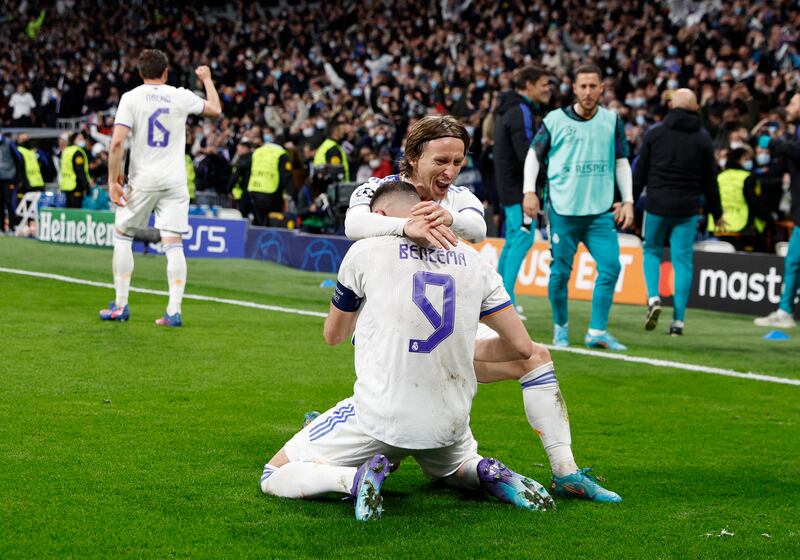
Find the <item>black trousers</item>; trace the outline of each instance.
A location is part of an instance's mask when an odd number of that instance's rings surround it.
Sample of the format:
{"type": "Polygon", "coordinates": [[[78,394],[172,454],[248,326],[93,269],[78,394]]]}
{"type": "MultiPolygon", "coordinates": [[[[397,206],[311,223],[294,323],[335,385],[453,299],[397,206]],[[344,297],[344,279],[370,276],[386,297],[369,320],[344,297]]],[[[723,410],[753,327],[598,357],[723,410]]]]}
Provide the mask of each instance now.
{"type": "Polygon", "coordinates": [[[67,199],[66,206],[68,208],[82,208],[84,196],[83,192],[76,189],[75,190],[66,192],[65,194],[67,199]]]}
{"type": "Polygon", "coordinates": [[[253,224],[259,226],[267,226],[269,223],[269,218],[268,216],[270,212],[283,212],[283,199],[282,195],[275,193],[270,194],[257,192],[250,192],[246,194],[249,196],[252,207],[251,209],[254,216],[254,220],[253,224]]]}
{"type": "Polygon", "coordinates": [[[16,214],[16,208],[18,203],[17,194],[19,188],[16,181],[0,179],[0,208],[0,230],[4,230],[4,224],[7,217],[9,230],[13,229],[19,222],[19,218],[16,214]]]}

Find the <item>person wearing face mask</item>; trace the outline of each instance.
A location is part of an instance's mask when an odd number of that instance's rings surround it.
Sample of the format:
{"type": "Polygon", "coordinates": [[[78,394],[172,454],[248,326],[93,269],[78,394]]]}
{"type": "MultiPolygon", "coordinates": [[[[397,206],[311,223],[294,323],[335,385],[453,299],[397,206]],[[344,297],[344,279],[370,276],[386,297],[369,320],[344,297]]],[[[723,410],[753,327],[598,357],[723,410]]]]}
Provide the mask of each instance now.
{"type": "Polygon", "coordinates": [[[669,103],[669,111],[662,124],[654,126],[645,134],[633,177],[634,192],[640,193],[646,188],[644,231],[644,273],[648,296],[648,306],[643,327],[649,331],[655,329],[662,308],[659,293],[661,260],[665,243],[669,239],[670,254],[675,275],[675,286],[673,320],[667,333],[673,336],[682,336],[693,273],[693,245],[702,204],[701,197],[705,197],[719,228],[724,226],[717,187],[714,154],[710,135],[702,126],[696,96],[690,89],[679,89],[673,93],[669,103]]]}
{"type": "Polygon", "coordinates": [[[496,186],[503,209],[505,222],[505,242],[498,263],[498,271],[502,276],[505,288],[515,305],[515,287],[520,268],[527,253],[533,243],[539,209],[539,201],[536,192],[523,194],[524,166],[528,148],[543,117],[545,106],[550,99],[549,74],[544,68],[529,66],[520,69],[515,78],[515,91],[507,91],[500,94],[494,120],[493,143],[493,153],[496,186]]]}
{"type": "Polygon", "coordinates": [[[85,150],[86,142],[84,134],[80,131],[72,134],[69,139],[69,144],[62,154],[61,159],[61,173],[60,190],[66,195],[68,208],[82,208],[84,194],[88,192],[90,188],[91,179],[89,171],[89,160],[85,150]]]}
{"type": "MultiPolygon", "coordinates": [[[[756,210],[759,187],[756,176],[753,172],[754,166],[753,152],[748,144],[743,147],[728,151],[725,168],[717,177],[724,222],[726,231],[737,233],[743,232],[751,227],[757,232],[762,232],[765,224],[756,214],[756,210]]],[[[715,225],[709,218],[708,231],[715,231],[715,225]]]]}
{"type": "Polygon", "coordinates": [[[348,156],[341,143],[348,138],[351,133],[352,127],[343,117],[339,116],[334,119],[329,126],[328,132],[328,136],[316,150],[313,161],[314,168],[320,168],[327,165],[338,166],[342,167],[343,175],[343,182],[350,182],[350,173],[348,156]]]}

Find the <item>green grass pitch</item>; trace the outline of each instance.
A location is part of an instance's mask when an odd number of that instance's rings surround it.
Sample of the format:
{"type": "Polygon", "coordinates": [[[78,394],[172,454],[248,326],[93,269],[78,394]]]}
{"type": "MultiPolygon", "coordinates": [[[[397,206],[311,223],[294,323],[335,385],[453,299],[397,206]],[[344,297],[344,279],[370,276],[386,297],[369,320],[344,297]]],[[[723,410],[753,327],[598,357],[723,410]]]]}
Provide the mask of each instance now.
{"type": "MultiPolygon", "coordinates": [[[[166,297],[132,292],[130,323],[101,323],[96,314],[112,297],[112,290],[0,272],[0,558],[379,558],[800,558],[800,388],[553,351],[557,373],[571,415],[574,451],[580,466],[592,466],[625,501],[617,506],[559,500],[556,511],[533,514],[478,495],[468,495],[431,485],[411,459],[386,481],[384,519],[363,525],[353,520],[351,503],[334,499],[292,501],[263,496],[257,483],[264,463],[298,428],[304,411],[323,410],[353,392],[352,347],[327,348],[321,336],[322,319],[207,302],[185,301],[183,329],[160,329],[152,325],[166,304],[166,297]],[[718,536],[723,528],[734,536],[718,536]]],[[[619,305],[612,310],[610,329],[630,347],[629,354],[800,379],[800,332],[786,342],[767,342],[749,317],[689,310],[685,337],[664,336],[665,320],[653,334],[641,329],[643,308],[619,305]]],[[[191,260],[187,292],[325,312],[331,292],[318,284],[333,275],[305,273],[262,262],[191,260]]],[[[507,382],[479,388],[471,423],[484,455],[492,455],[545,484],[550,480],[544,451],[525,421],[518,384],[507,382]]],[[[0,237],[0,267],[46,272],[109,283],[111,252],[0,237]]],[[[137,255],[133,286],[165,290],[164,258],[137,255]]],[[[549,341],[550,313],[545,299],[522,298],[533,339],[549,341]]],[[[589,305],[571,302],[573,344],[578,345],[586,327],[589,305]]]]}

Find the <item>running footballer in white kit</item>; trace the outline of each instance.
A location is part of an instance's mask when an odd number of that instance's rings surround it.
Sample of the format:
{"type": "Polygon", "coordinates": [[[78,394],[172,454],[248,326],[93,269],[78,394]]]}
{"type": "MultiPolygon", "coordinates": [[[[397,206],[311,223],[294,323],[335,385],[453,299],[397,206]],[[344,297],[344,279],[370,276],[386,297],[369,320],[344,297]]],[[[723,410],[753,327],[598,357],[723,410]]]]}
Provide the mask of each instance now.
{"type": "Polygon", "coordinates": [[[133,268],[132,241],[137,230],[146,227],[151,213],[155,213],[155,228],[159,230],[163,249],[166,255],[169,290],[169,302],[163,317],[156,320],[156,324],[164,326],[182,326],[181,305],[186,279],[186,260],[183,252],[182,235],[188,232],[188,216],[189,198],[184,154],[187,117],[192,114],[217,118],[221,111],[219,99],[207,66],[199,66],[195,74],[204,83],[206,101],[186,89],[167,85],[167,57],[162,51],[145,49],[139,57],[139,72],[145,83],[121,96],[116,114],[109,156],[109,184],[110,198],[118,207],[115,218],[113,269],[116,297],[108,308],[100,311],[100,319],[122,321],[129,319],[128,296],[133,268]],[[130,157],[127,192],[121,186],[122,154],[130,133],[130,157]]]}
{"type": "MultiPolygon", "coordinates": [[[[531,343],[523,326],[514,312],[499,275],[465,244],[448,251],[420,246],[403,237],[383,236],[356,242],[348,251],[339,270],[338,282],[325,328],[326,341],[335,344],[347,339],[355,327],[355,396],[340,402],[296,434],[266,466],[260,483],[264,492],[285,497],[308,497],[327,492],[343,492],[356,498],[356,518],[364,519],[380,513],[379,491],[391,463],[412,455],[431,479],[455,477],[451,482],[461,487],[482,488],[503,500],[528,509],[545,509],[553,503],[542,486],[505,468],[498,460],[480,458],[469,425],[469,414],[477,385],[472,365],[478,321],[487,320],[497,327],[501,336],[492,347],[514,357],[531,353],[531,343]]],[[[405,215],[419,199],[413,185],[390,180],[376,194],[375,205],[380,211],[405,215]]]]}
{"type": "MultiPolygon", "coordinates": [[[[408,134],[399,176],[391,176],[384,179],[371,179],[353,192],[345,222],[345,234],[354,241],[382,235],[402,235],[446,249],[455,244],[457,236],[472,242],[482,241],[487,236],[482,203],[467,188],[455,186],[454,182],[464,162],[471,139],[464,126],[452,116],[428,116],[416,122],[408,134]],[[388,217],[369,212],[369,203],[377,188],[385,181],[399,178],[414,185],[422,201],[414,207],[410,218],[388,217]],[[425,224],[435,226],[426,231],[425,224]]],[[[555,373],[554,365],[546,346],[534,343],[533,353],[526,359],[492,363],[475,358],[474,367],[478,382],[487,383],[505,380],[516,380],[521,384],[524,408],[528,422],[541,441],[548,456],[553,474],[550,489],[553,494],[605,502],[620,502],[619,495],[600,486],[588,469],[579,469],[573,457],[568,413],[555,373]]],[[[493,338],[497,334],[482,323],[478,328],[477,339],[493,338]]]]}

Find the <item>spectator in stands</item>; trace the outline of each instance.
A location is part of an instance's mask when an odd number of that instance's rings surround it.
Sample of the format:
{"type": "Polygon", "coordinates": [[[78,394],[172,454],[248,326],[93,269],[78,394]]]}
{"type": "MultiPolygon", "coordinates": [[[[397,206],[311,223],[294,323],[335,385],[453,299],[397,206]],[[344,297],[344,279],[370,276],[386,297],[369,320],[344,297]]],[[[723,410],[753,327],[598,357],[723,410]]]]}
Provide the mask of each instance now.
{"type": "Polygon", "coordinates": [[[28,127],[33,125],[32,112],[37,105],[33,96],[26,88],[26,83],[18,83],[16,91],[11,97],[9,101],[9,107],[13,109],[12,120],[14,126],[23,127],[28,127]]]}
{"type": "Polygon", "coordinates": [[[89,192],[91,185],[91,179],[89,171],[89,160],[86,150],[86,138],[82,132],[76,132],[70,135],[68,144],[61,154],[61,180],[60,189],[66,196],[68,208],[81,208],[85,194],[89,192]]]}
{"type": "MultiPolygon", "coordinates": [[[[379,155],[377,159],[377,165],[373,170],[371,176],[378,178],[384,178],[394,173],[395,172],[395,168],[389,148],[384,147],[379,150],[379,155]]],[[[375,163],[374,159],[370,164],[375,163]]]]}
{"type": "Polygon", "coordinates": [[[0,228],[4,232],[13,230],[18,221],[16,214],[17,193],[20,183],[20,178],[24,175],[23,160],[14,142],[4,134],[0,134],[0,228]]]}
{"type": "Polygon", "coordinates": [[[231,172],[231,167],[226,155],[225,144],[227,136],[222,134],[218,135],[212,132],[205,140],[205,145],[201,150],[200,155],[197,160],[196,187],[198,191],[214,191],[218,194],[225,194],[231,172]]]}
{"type": "MultiPolygon", "coordinates": [[[[796,326],[793,316],[797,291],[800,286],[800,127],[796,127],[794,137],[786,137],[783,130],[776,130],[773,137],[765,135],[759,138],[759,146],[769,149],[771,155],[786,158],[790,175],[791,205],[791,219],[795,222],[785,260],[783,289],[780,303],[777,309],[765,317],[755,319],[755,324],[760,326],[784,328],[791,328],[796,326]]],[[[800,121],[800,91],[787,96],[786,117],[797,125],[800,121]]]]}
{"type": "Polygon", "coordinates": [[[311,180],[300,189],[297,200],[297,213],[299,218],[301,230],[305,232],[314,233],[325,233],[328,223],[328,215],[326,207],[326,201],[322,196],[325,192],[328,183],[322,175],[317,174],[313,176],[311,180]]]}
{"type": "Polygon", "coordinates": [[[710,134],[702,127],[696,96],[690,89],[679,89],[671,96],[669,112],[661,125],[653,126],[645,135],[633,176],[634,192],[639,193],[646,187],[644,230],[644,273],[648,295],[648,306],[644,326],[647,331],[655,329],[661,310],[661,302],[659,294],[661,261],[665,242],[669,239],[670,255],[675,275],[675,285],[673,319],[668,332],[675,337],[683,334],[685,315],[692,284],[693,264],[693,248],[703,196],[709,206],[718,229],[724,226],[717,187],[714,156],[710,134]]]}
{"type": "Polygon", "coordinates": [[[527,66],[518,71],[514,79],[514,89],[501,93],[494,119],[493,142],[493,155],[497,191],[504,211],[505,223],[505,243],[499,258],[498,271],[503,279],[504,286],[515,306],[515,287],[519,270],[526,255],[533,243],[539,209],[539,202],[536,191],[523,194],[524,171],[525,159],[530,145],[544,115],[545,108],[550,98],[549,73],[541,67],[527,66]]]}
{"type": "Polygon", "coordinates": [[[244,137],[239,142],[236,149],[236,153],[232,162],[233,169],[229,182],[227,190],[231,195],[237,208],[244,217],[252,216],[252,207],[247,189],[248,184],[250,180],[250,173],[252,162],[252,154],[253,146],[251,142],[248,138],[244,137]]]}

